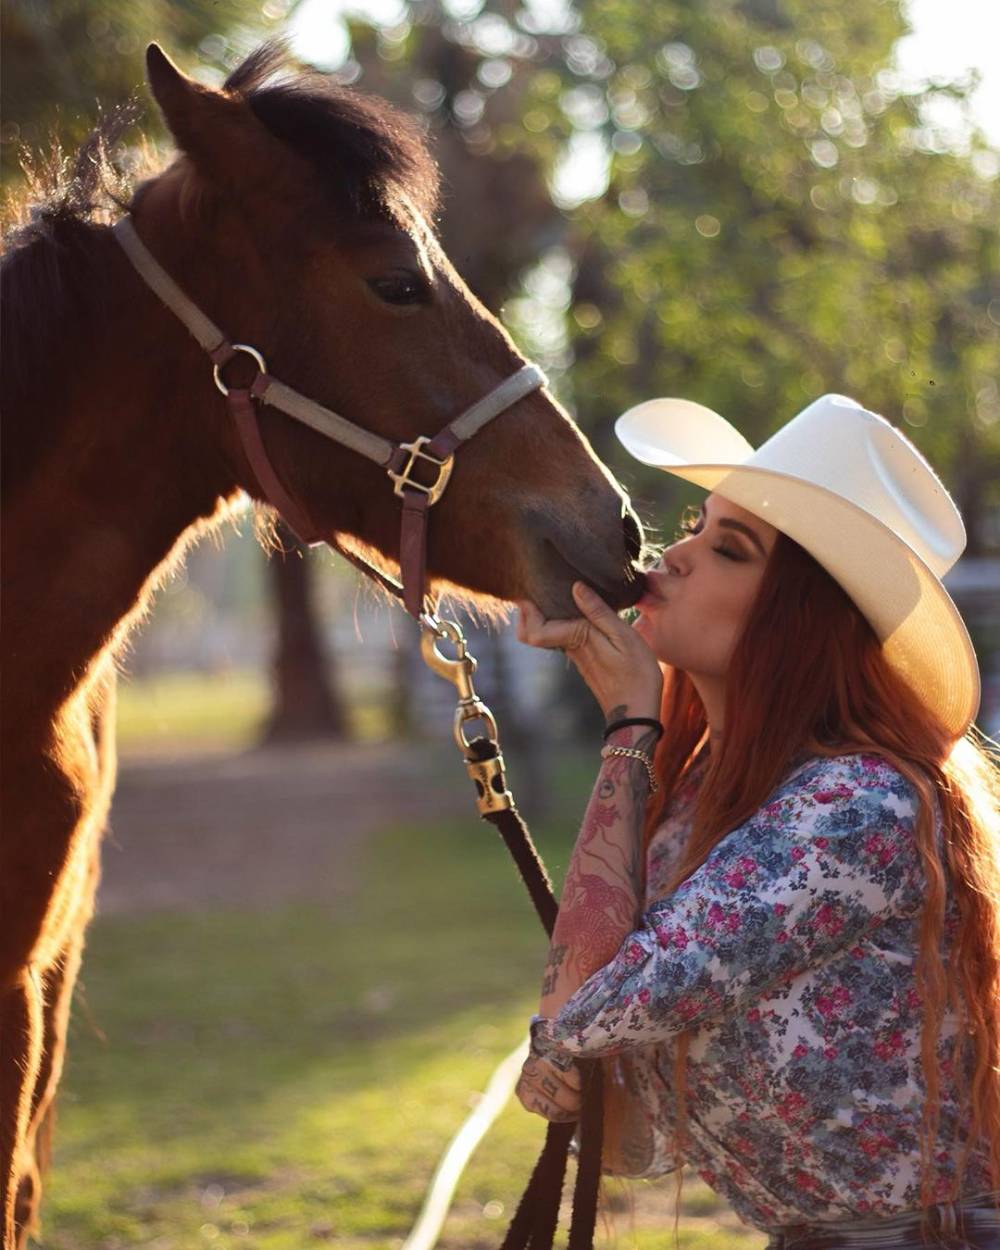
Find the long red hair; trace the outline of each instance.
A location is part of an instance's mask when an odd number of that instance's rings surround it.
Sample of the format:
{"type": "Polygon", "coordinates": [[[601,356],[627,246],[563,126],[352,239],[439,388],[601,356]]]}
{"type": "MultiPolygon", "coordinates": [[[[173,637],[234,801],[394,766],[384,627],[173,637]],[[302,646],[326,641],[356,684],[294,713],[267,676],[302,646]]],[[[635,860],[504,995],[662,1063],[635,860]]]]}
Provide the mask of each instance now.
{"type": "MultiPolygon", "coordinates": [[[[922,1140],[922,1202],[925,1207],[943,1198],[935,1189],[932,1152],[939,1118],[940,1086],[936,1047],[946,1006],[958,1012],[973,1052],[967,1101],[969,1138],[956,1168],[958,1190],[971,1146],[986,1142],[993,1183],[1000,1190],[1000,761],[995,747],[973,729],[956,743],[919,698],[887,664],[879,640],[847,594],[806,551],[780,532],[727,674],[723,735],[713,743],[695,806],[691,835],[667,891],[672,891],[703,863],[715,845],[762,806],[801,751],[828,756],[859,751],[882,756],[912,782],[921,801],[915,836],[926,874],[926,899],[920,922],[917,973],[923,997],[922,1060],[927,1093],[922,1140]],[[948,877],[960,917],[945,969],[940,955],[948,877]],[[943,862],[935,839],[935,794],[941,811],[943,862]]],[[[661,714],[665,729],[654,759],[662,790],[647,811],[646,845],[693,760],[705,743],[708,725],[696,688],[686,673],[667,667],[661,714]]],[[[678,1151],[683,1154],[686,1036],[681,1035],[673,1079],[681,1112],[677,1133],[678,1151]]],[[[612,1151],[622,1117],[612,1094],[607,1101],[607,1137],[612,1151]]]]}

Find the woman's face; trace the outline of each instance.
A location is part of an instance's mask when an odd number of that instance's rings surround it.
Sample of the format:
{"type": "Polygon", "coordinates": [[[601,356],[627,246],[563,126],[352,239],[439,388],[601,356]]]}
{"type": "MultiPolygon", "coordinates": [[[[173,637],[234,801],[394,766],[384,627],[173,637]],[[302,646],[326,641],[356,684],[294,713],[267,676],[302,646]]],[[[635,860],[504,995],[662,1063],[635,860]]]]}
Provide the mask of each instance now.
{"type": "Polygon", "coordinates": [[[634,628],[661,661],[708,681],[723,679],[760,583],[778,530],[739,506],[715,495],[708,495],[696,521],[684,524],[685,536],[666,549],[657,565],[647,576],[647,590],[636,606],[640,616],[634,628]]]}

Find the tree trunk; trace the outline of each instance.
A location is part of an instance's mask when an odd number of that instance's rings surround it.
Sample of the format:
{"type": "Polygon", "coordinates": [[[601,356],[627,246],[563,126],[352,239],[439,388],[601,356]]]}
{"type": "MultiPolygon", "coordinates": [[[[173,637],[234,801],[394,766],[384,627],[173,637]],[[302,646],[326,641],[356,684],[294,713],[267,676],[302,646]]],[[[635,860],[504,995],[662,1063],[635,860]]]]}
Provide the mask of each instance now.
{"type": "Polygon", "coordinates": [[[274,552],[268,562],[274,601],[278,616],[278,635],[272,670],[274,695],[272,709],[261,736],[264,743],[303,741],[314,738],[344,738],[348,737],[346,715],[337,686],[333,657],[327,653],[316,617],[313,601],[313,574],[307,550],[279,523],[279,534],[284,551],[274,552]]]}

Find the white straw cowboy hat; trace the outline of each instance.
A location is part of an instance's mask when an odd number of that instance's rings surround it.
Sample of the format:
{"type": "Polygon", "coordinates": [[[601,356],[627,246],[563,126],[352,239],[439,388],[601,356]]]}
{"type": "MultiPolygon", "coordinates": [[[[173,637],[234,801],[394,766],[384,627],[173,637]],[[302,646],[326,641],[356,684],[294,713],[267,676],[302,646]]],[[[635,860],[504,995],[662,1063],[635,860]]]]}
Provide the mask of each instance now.
{"type": "Polygon", "coordinates": [[[692,401],[668,398],[650,400],[628,410],[616,421],[616,436],[635,458],[710,490],[763,519],[807,550],[845,590],[878,634],[886,658],[957,739],[973,722],[979,706],[980,684],[977,660],[966,628],[941,579],[962,553],[967,538],[960,514],[932,468],[908,440],[887,421],[844,396],[829,393],[810,404],[757,449],[720,415],[692,401]]]}

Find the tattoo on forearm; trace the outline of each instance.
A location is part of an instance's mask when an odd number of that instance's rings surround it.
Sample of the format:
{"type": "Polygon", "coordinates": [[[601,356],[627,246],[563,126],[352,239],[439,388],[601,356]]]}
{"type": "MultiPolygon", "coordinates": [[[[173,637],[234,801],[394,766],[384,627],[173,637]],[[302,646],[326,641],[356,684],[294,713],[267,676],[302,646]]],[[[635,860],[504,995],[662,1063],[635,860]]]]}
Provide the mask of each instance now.
{"type": "Polygon", "coordinates": [[[543,981],[542,990],[543,996],[552,993],[558,980],[559,970],[563,964],[567,949],[565,944],[556,944],[551,945],[543,981]]]}
{"type": "MultiPolygon", "coordinates": [[[[648,784],[641,764],[626,757],[613,757],[606,762],[579,835],[565,883],[542,994],[551,994],[561,981],[574,989],[613,957],[626,933],[632,928],[638,914],[643,884],[643,860],[641,824],[648,784]]],[[[652,729],[632,741],[646,750],[656,741],[652,729]]]]}

